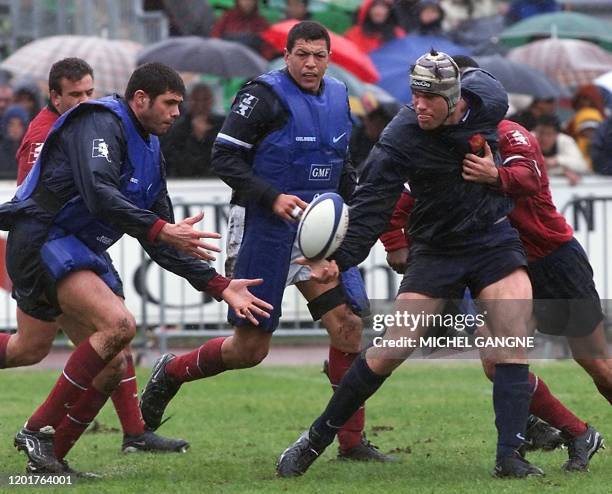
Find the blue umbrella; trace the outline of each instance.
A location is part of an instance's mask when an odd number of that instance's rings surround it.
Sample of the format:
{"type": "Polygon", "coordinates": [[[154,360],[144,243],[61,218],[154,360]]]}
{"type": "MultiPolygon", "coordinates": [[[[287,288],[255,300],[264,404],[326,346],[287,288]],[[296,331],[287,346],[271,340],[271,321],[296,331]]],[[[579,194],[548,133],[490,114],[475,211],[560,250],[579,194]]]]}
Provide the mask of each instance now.
{"type": "Polygon", "coordinates": [[[401,102],[408,102],[412,99],[409,85],[409,68],[419,57],[432,49],[444,52],[450,55],[470,55],[470,50],[453,43],[446,38],[438,36],[414,36],[410,35],[387,43],[380,48],[370,53],[370,57],[379,71],[380,79],[377,84],[401,102]]]}

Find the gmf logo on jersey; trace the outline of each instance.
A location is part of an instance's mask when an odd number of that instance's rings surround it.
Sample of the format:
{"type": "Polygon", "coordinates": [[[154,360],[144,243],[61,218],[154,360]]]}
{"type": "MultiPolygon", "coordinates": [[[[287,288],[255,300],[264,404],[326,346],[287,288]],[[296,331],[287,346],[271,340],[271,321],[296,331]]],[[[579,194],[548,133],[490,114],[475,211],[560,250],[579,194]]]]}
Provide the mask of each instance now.
{"type": "Polygon", "coordinates": [[[245,93],[236,107],[233,111],[238,114],[248,119],[250,115],[258,101],[258,98],[247,93],[245,93]]]}
{"type": "Polygon", "coordinates": [[[322,164],[312,164],[310,169],[309,180],[312,181],[328,181],[331,179],[332,165],[322,164]]]}
{"type": "Polygon", "coordinates": [[[107,144],[104,139],[93,139],[92,146],[92,158],[97,158],[101,157],[106,159],[110,164],[111,160],[109,154],[109,149],[107,144]]]}
{"type": "Polygon", "coordinates": [[[44,143],[42,142],[32,142],[30,145],[27,162],[28,164],[32,164],[35,163],[39,156],[42,149],[44,143]]]}

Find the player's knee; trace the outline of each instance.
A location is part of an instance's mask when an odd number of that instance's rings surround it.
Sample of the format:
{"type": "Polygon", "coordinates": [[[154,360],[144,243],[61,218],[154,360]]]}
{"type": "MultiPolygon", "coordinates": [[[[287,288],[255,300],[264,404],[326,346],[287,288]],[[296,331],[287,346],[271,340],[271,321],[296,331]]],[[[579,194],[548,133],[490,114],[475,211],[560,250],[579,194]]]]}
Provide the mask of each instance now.
{"type": "Polygon", "coordinates": [[[244,367],[253,367],[257,365],[263,361],[267,357],[269,350],[268,346],[263,346],[260,345],[249,348],[242,354],[243,358],[244,367]]]}
{"type": "Polygon", "coordinates": [[[129,344],[136,334],[136,322],[132,314],[125,310],[121,311],[117,311],[114,315],[109,315],[108,322],[108,332],[118,350],[122,349],[129,344]]]}
{"type": "Polygon", "coordinates": [[[486,376],[490,381],[494,381],[495,373],[495,362],[491,360],[486,359],[482,359],[482,364],[483,370],[486,376]]]}
{"type": "Polygon", "coordinates": [[[332,312],[335,314],[330,314],[329,322],[326,326],[330,335],[331,342],[334,347],[341,351],[351,353],[358,353],[361,349],[361,340],[363,325],[361,318],[354,314],[348,307],[344,307],[332,312]]]}

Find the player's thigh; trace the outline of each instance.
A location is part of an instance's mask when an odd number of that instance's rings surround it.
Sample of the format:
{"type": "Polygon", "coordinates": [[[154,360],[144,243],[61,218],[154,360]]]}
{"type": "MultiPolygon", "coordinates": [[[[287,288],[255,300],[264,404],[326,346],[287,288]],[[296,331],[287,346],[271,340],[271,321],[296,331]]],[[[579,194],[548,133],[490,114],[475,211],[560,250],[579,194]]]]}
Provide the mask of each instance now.
{"type": "Polygon", "coordinates": [[[58,327],[56,322],[44,321],[34,318],[17,307],[17,332],[9,341],[7,351],[7,362],[10,366],[29,365],[36,363],[43,359],[49,352],[56,336],[58,327]]]}
{"type": "Polygon", "coordinates": [[[503,278],[483,288],[478,295],[478,299],[481,311],[486,311],[486,318],[489,329],[494,336],[526,336],[529,332],[530,321],[532,316],[532,292],[529,278],[524,268],[518,268],[503,278]]]}
{"type": "Polygon", "coordinates": [[[118,332],[125,333],[125,337],[128,341],[134,336],[135,328],[134,318],[126,308],[121,298],[114,293],[98,275],[91,271],[82,270],[71,273],[60,281],[57,285],[57,298],[63,314],[77,327],[92,328],[94,332],[118,332]]]}

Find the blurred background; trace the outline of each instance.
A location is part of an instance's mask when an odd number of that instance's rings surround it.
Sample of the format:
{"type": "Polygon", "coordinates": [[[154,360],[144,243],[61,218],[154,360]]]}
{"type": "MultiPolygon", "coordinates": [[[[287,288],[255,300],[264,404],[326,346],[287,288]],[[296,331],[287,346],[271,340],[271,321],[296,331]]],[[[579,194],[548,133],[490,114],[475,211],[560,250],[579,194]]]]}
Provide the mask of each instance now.
{"type": "MultiPolygon", "coordinates": [[[[12,198],[17,168],[14,155],[31,118],[47,103],[47,74],[53,62],[74,55],[89,61],[94,70],[97,97],[124,90],[131,71],[140,63],[160,60],[182,73],[188,88],[180,119],[161,142],[168,166],[169,188],[181,218],[200,208],[207,212],[204,227],[224,233],[230,190],[211,172],[210,155],[214,139],[238,89],[246,81],[270,69],[283,67],[282,53],[287,32],[297,20],[310,19],[323,23],[332,33],[332,56],[328,74],[345,82],[348,88],[354,125],[351,153],[358,168],[398,108],[411,100],[407,71],[416,58],[432,47],[453,55],[470,55],[500,80],[510,95],[509,118],[517,121],[535,134],[544,150],[556,204],[576,229],[576,234],[588,251],[602,299],[612,299],[612,271],[608,258],[612,237],[608,213],[612,213],[612,2],[608,0],[264,0],[0,0],[0,200],[12,198]]],[[[222,306],[213,303],[170,274],[156,270],[132,239],[123,239],[112,253],[126,286],[127,301],[142,327],[141,342],[167,343],[169,339],[186,335],[211,336],[228,331],[222,306]]],[[[372,299],[393,299],[400,278],[387,267],[382,246],[377,245],[361,267],[372,299]]],[[[322,335],[298,295],[288,291],[280,335],[322,335]]],[[[0,268],[0,331],[14,329],[14,305],[10,295],[10,281],[0,268]]],[[[0,238],[0,256],[3,260],[4,241],[0,238]]],[[[223,272],[223,255],[216,268],[223,272]]]]}

